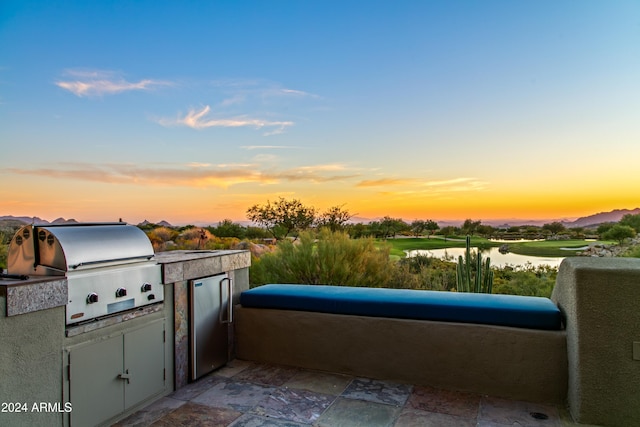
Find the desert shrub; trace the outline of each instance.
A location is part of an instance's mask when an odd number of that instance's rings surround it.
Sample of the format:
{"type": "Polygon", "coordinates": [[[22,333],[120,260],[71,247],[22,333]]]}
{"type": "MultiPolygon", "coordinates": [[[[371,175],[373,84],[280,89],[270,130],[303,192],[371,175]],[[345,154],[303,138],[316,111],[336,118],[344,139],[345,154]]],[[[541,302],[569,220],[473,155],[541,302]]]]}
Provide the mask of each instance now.
{"type": "Polygon", "coordinates": [[[394,266],[393,273],[386,286],[390,288],[432,290],[443,291],[455,289],[456,285],[456,273],[454,264],[435,257],[423,255],[418,255],[401,259],[394,266]]]}
{"type": "Polygon", "coordinates": [[[631,257],[640,258],[640,244],[638,244],[627,249],[622,255],[624,257],[631,257]]]}
{"type": "Polygon", "coordinates": [[[220,237],[212,236],[208,239],[204,245],[204,249],[211,250],[221,250],[234,248],[240,243],[240,239],[235,237],[220,237]]]}
{"type": "Polygon", "coordinates": [[[150,230],[145,232],[146,233],[153,246],[155,252],[163,251],[167,249],[167,242],[173,241],[177,237],[179,233],[177,231],[167,227],[157,227],[150,230]]]}
{"type": "Polygon", "coordinates": [[[279,242],[275,250],[253,260],[250,271],[251,283],[257,285],[268,283],[289,283],[379,287],[386,286],[394,270],[394,264],[389,258],[389,248],[376,246],[372,239],[350,239],[346,233],[322,230],[317,240],[311,232],[303,232],[296,241],[286,240],[279,242]]]}
{"type": "Polygon", "coordinates": [[[0,232],[0,272],[7,267],[8,242],[5,241],[5,234],[2,232],[0,232]]]}
{"type": "Polygon", "coordinates": [[[529,263],[522,266],[497,268],[494,269],[494,278],[493,293],[504,294],[550,297],[557,277],[557,271],[556,267],[542,266],[535,267],[529,263]]]}
{"type": "MultiPolygon", "coordinates": [[[[268,283],[289,283],[379,287],[444,291],[456,290],[456,263],[427,256],[419,256],[393,261],[389,259],[389,246],[376,247],[372,238],[351,239],[344,233],[333,233],[325,229],[317,240],[310,232],[302,233],[297,241],[286,240],[279,242],[273,251],[257,255],[253,254],[250,270],[250,279],[252,286],[268,283]]],[[[535,267],[529,264],[523,266],[492,268],[494,272],[493,293],[550,297],[558,271],[551,267],[535,267]]]]}
{"type": "Polygon", "coordinates": [[[391,288],[442,291],[454,290],[456,286],[456,280],[455,267],[442,265],[446,268],[437,268],[433,265],[420,267],[416,270],[415,268],[399,261],[394,267],[393,273],[385,286],[391,288]]]}

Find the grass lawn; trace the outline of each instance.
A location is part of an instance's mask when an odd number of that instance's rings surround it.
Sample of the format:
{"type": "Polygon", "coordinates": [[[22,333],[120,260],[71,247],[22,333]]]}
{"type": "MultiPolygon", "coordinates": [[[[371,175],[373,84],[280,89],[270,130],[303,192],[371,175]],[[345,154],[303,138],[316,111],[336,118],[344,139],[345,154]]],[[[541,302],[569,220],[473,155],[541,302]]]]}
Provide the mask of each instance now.
{"type": "MultiPolygon", "coordinates": [[[[452,237],[445,240],[441,237],[421,238],[403,237],[401,238],[391,238],[386,240],[378,239],[378,244],[387,244],[391,247],[390,254],[392,258],[404,258],[406,254],[405,251],[420,249],[426,250],[450,248],[455,247],[466,247],[465,237],[452,237]]],[[[470,243],[474,247],[480,246],[484,247],[499,246],[501,243],[491,242],[487,239],[473,236],[470,243]]]]}
{"type": "Polygon", "coordinates": [[[517,254],[536,256],[556,256],[561,257],[572,256],[586,246],[594,244],[613,244],[613,241],[595,241],[573,240],[558,241],[541,241],[517,243],[509,244],[510,251],[517,254]],[[569,248],[574,250],[567,250],[561,248],[569,248]]]}
{"type": "MultiPolygon", "coordinates": [[[[563,240],[565,241],[541,241],[527,242],[507,243],[511,252],[518,254],[525,255],[547,257],[561,257],[572,256],[583,247],[592,244],[611,244],[616,242],[607,241],[563,240]],[[571,248],[574,250],[566,250],[560,248],[571,248]]],[[[392,238],[385,240],[378,240],[379,245],[387,244],[391,247],[390,254],[393,259],[396,259],[405,257],[405,251],[420,249],[428,250],[435,249],[442,249],[454,247],[466,247],[465,237],[453,237],[446,240],[440,237],[422,238],[410,238],[392,238]]],[[[472,247],[496,247],[504,243],[493,242],[481,237],[473,236],[471,240],[472,247]]]]}

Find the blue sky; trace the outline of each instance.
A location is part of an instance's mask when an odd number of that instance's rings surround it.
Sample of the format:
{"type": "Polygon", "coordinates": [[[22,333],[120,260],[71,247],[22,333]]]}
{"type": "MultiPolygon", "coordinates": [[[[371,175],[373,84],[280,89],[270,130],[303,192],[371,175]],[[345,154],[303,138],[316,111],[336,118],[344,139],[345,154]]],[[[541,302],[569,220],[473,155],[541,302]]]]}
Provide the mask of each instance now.
{"type": "Polygon", "coordinates": [[[241,219],[249,206],[279,197],[296,198],[322,209],[343,204],[350,212],[369,218],[387,215],[406,219],[572,218],[606,210],[640,207],[638,161],[640,154],[640,1],[207,1],[197,2],[141,1],[54,2],[13,0],[0,2],[0,180],[0,214],[74,217],[81,220],[167,220],[179,223],[241,219]]]}

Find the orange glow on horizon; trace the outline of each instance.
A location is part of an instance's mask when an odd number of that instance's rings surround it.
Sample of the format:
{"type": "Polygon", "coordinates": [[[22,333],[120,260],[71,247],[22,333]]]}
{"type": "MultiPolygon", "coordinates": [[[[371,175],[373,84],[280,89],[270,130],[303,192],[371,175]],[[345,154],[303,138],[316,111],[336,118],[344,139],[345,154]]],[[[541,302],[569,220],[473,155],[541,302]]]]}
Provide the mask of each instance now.
{"type": "Polygon", "coordinates": [[[575,188],[567,186],[545,187],[537,186],[532,189],[519,191],[504,189],[465,189],[448,191],[428,191],[408,185],[391,192],[367,187],[361,189],[350,185],[338,186],[334,184],[308,184],[261,186],[247,184],[232,186],[227,189],[215,188],[96,183],[84,181],[23,179],[19,193],[7,186],[0,192],[3,210],[0,215],[35,216],[51,221],[60,217],[86,222],[97,221],[116,221],[121,218],[129,223],[138,223],[146,219],[152,222],[167,221],[173,224],[206,223],[214,224],[224,219],[247,222],[246,211],[250,206],[276,200],[280,197],[300,199],[303,204],[314,207],[320,212],[334,206],[341,206],[356,217],[372,220],[386,216],[402,219],[409,222],[415,219],[430,219],[438,221],[463,221],[468,218],[476,220],[569,220],[617,209],[632,209],[640,207],[640,201],[635,190],[602,182],[575,188]]]}

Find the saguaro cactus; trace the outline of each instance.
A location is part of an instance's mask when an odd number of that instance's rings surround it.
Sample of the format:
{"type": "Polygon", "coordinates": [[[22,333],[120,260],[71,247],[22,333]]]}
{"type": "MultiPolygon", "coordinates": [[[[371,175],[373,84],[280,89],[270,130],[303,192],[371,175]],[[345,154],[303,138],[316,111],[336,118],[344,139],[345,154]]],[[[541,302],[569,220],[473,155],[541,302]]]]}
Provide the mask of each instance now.
{"type": "Polygon", "coordinates": [[[491,293],[493,282],[493,272],[490,267],[490,257],[487,257],[483,264],[481,253],[478,250],[475,268],[475,274],[472,281],[472,256],[470,247],[471,241],[470,236],[466,236],[466,247],[465,256],[460,255],[458,259],[457,268],[457,292],[491,293]]]}

